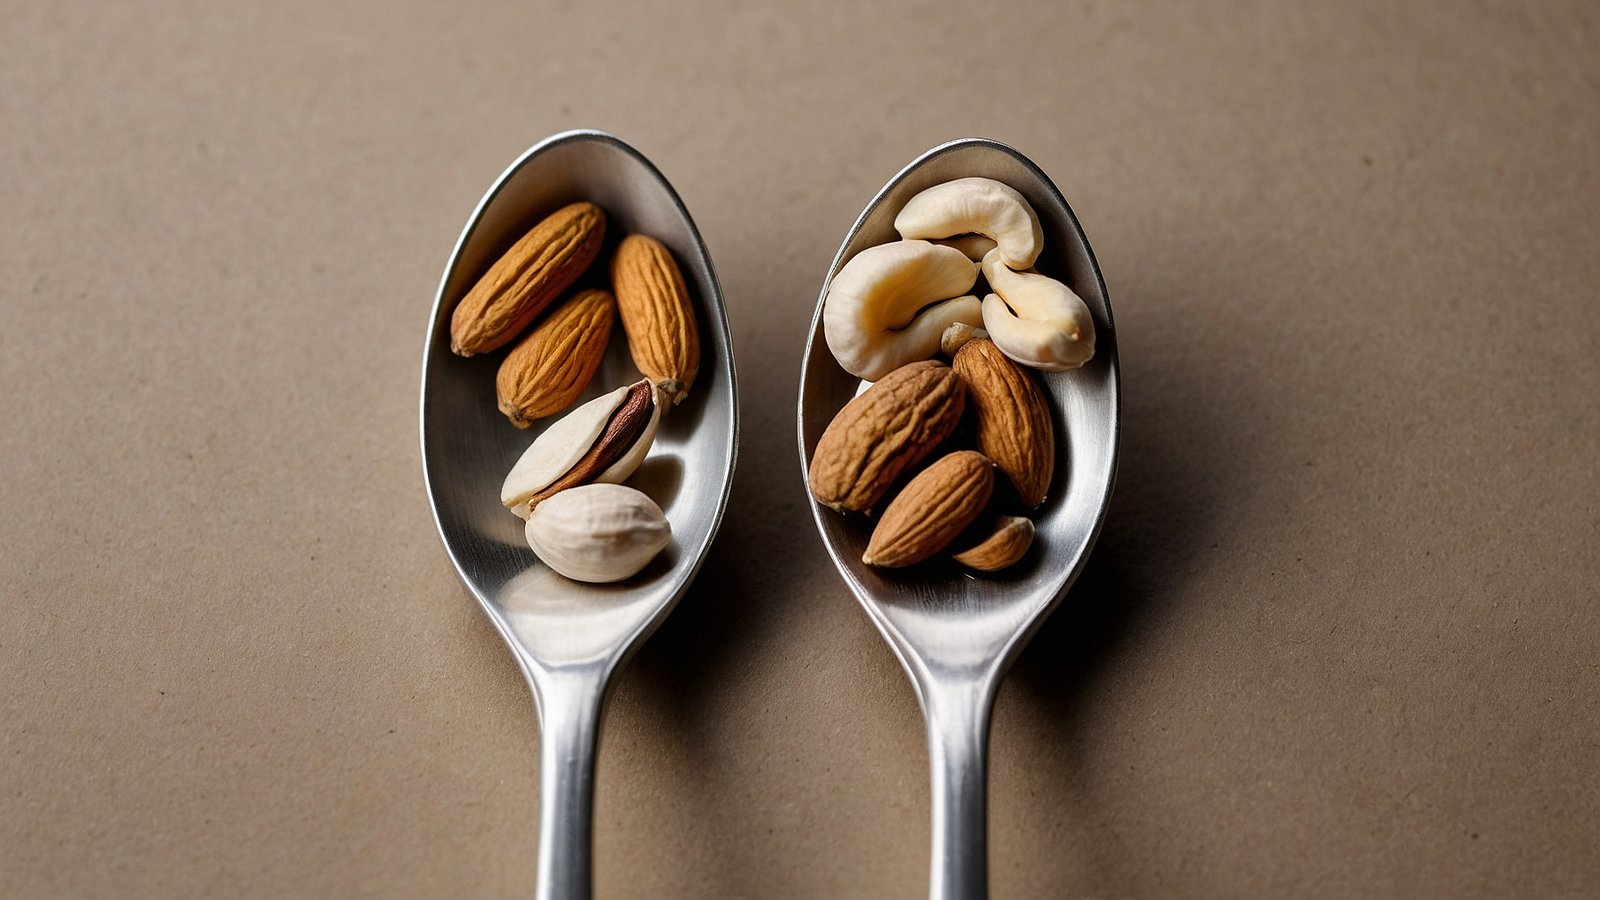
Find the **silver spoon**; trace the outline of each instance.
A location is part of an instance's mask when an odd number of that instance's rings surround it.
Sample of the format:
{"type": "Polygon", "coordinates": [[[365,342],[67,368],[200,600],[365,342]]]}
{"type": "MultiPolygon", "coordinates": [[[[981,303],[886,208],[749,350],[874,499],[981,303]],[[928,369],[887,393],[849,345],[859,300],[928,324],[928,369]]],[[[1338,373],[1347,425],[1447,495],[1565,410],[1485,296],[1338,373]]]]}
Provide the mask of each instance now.
{"type": "MultiPolygon", "coordinates": [[[[537,897],[578,898],[590,895],[594,756],[601,712],[611,675],[659,624],[685,591],[703,561],[727,505],[736,453],[738,418],[732,349],[721,294],[709,254],[687,210],[665,177],[639,152],[610,134],[573,130],[550,137],[529,149],[495,181],[471,215],[445,269],[431,318],[423,365],[420,422],[424,474],[439,534],[460,576],[510,648],[534,695],[541,726],[537,897]],[[672,250],[693,296],[702,345],[699,373],[687,399],[664,415],[647,460],[629,482],[657,500],[672,525],[673,541],[640,575],[616,585],[588,585],[566,580],[538,562],[523,537],[523,523],[499,504],[500,485],[518,456],[552,418],[518,432],[495,407],[494,379],[502,353],[463,359],[449,352],[449,318],[454,305],[492,261],[543,215],[578,199],[592,200],[607,213],[608,242],[634,231],[654,236],[672,250]]],[[[605,359],[583,400],[639,379],[618,326],[605,359]]]]}
{"type": "Polygon", "coordinates": [[[1116,472],[1119,423],[1119,392],[1115,334],[1105,287],[1089,244],[1067,202],[1039,167],[1015,149],[991,140],[961,139],[930,149],[893,177],[867,206],[845,239],[824,282],[802,366],[797,424],[803,473],[825,427],[862,384],[835,362],[821,333],[822,300],[835,273],[860,250],[899,238],[891,225],[896,213],[913,195],[930,186],[961,177],[983,176],[1006,183],[1024,195],[1040,217],[1046,243],[1037,270],[1067,281],[1091,307],[1097,331],[1095,358],[1080,370],[1043,376],[1053,408],[1059,456],[1050,498],[1036,516],[1036,543],[1022,562],[998,574],[973,577],[949,565],[880,572],[861,563],[872,523],[860,516],[845,517],[813,501],[813,514],[825,545],[841,575],[907,671],[926,720],[931,770],[932,849],[930,897],[977,898],[987,894],[986,797],[988,727],[999,680],[1041,622],[1058,604],[1080,572],[1102,524],[1116,472]]]}

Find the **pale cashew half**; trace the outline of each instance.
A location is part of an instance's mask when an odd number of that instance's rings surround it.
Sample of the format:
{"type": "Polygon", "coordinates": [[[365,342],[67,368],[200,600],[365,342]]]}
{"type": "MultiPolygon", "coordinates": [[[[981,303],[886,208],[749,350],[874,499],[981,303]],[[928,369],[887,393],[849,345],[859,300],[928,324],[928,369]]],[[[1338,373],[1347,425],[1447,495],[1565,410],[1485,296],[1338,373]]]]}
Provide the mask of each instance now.
{"type": "Polygon", "coordinates": [[[1092,316],[1084,301],[1064,283],[1040,274],[1014,271],[1003,264],[998,248],[984,258],[981,268],[995,293],[987,295],[982,305],[984,325],[992,341],[1003,353],[1022,364],[1047,371],[1062,371],[1080,367],[1094,356],[1095,336],[1092,316]]]}
{"type": "Polygon", "coordinates": [[[941,334],[955,321],[980,326],[983,321],[980,301],[973,295],[961,296],[975,284],[979,267],[958,250],[915,239],[871,247],[858,253],[833,276],[823,310],[824,331],[828,346],[842,367],[855,376],[872,382],[907,363],[930,358],[939,350],[941,334]]]}
{"type": "Polygon", "coordinates": [[[1042,230],[1036,214],[1022,195],[1007,185],[989,178],[970,177],[953,180],[927,189],[911,198],[896,217],[894,225],[899,234],[905,239],[942,239],[970,233],[983,235],[996,241],[1007,266],[1019,270],[1032,266],[1043,248],[1042,230]]]}

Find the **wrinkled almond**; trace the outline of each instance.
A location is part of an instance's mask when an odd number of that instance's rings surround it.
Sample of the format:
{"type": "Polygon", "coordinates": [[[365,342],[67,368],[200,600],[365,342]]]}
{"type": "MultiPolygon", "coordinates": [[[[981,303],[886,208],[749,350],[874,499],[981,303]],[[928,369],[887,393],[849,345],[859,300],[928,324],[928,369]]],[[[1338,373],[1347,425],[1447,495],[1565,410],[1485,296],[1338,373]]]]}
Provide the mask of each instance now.
{"type": "Polygon", "coordinates": [[[699,337],[694,313],[683,276],[670,252],[659,240],[634,233],[621,241],[611,262],[610,272],[622,322],[636,366],[674,404],[681,402],[696,377],[699,361],[699,337]]]}
{"type": "Polygon", "coordinates": [[[932,557],[954,540],[981,513],[993,490],[993,464],[976,451],[964,450],[948,454],[914,477],[889,505],[874,530],[861,560],[867,565],[890,568],[909,566],[932,557]]]}
{"type": "Polygon", "coordinates": [[[978,446],[1010,481],[1024,504],[1030,508],[1039,506],[1047,496],[1053,476],[1055,445],[1051,416],[1042,391],[1032,376],[1001,352],[989,339],[975,339],[967,342],[956,353],[951,367],[967,384],[976,421],[978,446]]]}
{"type": "Polygon", "coordinates": [[[908,364],[891,372],[844,406],[831,422],[819,440],[811,461],[808,481],[816,501],[840,511],[867,511],[878,503],[903,473],[926,457],[956,430],[966,403],[966,387],[953,370],[941,362],[932,360],[908,364]]]}
{"type": "Polygon", "coordinates": [[[501,363],[496,381],[499,408],[517,428],[528,428],[534,420],[564,411],[581,395],[602,362],[615,317],[615,303],[609,291],[592,289],[581,292],[560,306],[516,345],[501,363]]]}
{"type": "Polygon", "coordinates": [[[605,215],[594,203],[578,202],[560,209],[537,224],[490,267],[454,309],[451,322],[452,351],[465,357],[492,351],[511,341],[582,274],[599,253],[604,235],[605,215]]]}
{"type": "Polygon", "coordinates": [[[979,542],[966,550],[953,554],[953,558],[960,564],[979,571],[990,572],[1001,570],[1019,561],[1028,550],[1034,538],[1035,527],[1032,521],[1025,517],[1010,516],[999,519],[979,542]]]}

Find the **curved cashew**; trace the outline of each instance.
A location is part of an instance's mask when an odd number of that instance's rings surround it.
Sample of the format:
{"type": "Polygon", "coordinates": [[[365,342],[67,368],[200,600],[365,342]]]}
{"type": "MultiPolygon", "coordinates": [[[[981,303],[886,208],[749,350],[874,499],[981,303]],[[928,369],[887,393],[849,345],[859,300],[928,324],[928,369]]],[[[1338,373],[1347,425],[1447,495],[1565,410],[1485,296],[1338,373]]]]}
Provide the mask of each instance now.
{"type": "Polygon", "coordinates": [[[988,252],[997,246],[997,242],[993,239],[980,234],[968,234],[931,241],[936,244],[953,247],[962,251],[971,261],[980,262],[988,252]]]}
{"type": "Polygon", "coordinates": [[[1013,271],[1002,262],[998,248],[986,256],[982,265],[984,273],[995,293],[987,295],[982,305],[984,325],[993,343],[1005,354],[1020,363],[1046,371],[1062,371],[1080,367],[1094,356],[1095,337],[1092,316],[1085,302],[1064,283],[1039,274],[1013,271]]]}
{"type": "Polygon", "coordinates": [[[823,309],[824,333],[830,350],[846,372],[872,382],[907,363],[930,358],[939,350],[941,334],[955,321],[977,326],[983,321],[980,301],[973,295],[960,296],[975,284],[979,267],[958,250],[918,240],[897,242],[871,247],[858,253],[833,277],[823,309]]]}
{"type": "Polygon", "coordinates": [[[902,237],[908,239],[950,238],[970,232],[985,236],[997,242],[1007,266],[1020,270],[1033,265],[1042,249],[1042,229],[1035,213],[1022,194],[1000,182],[980,176],[953,180],[927,189],[911,198],[896,217],[894,226],[902,237]]]}

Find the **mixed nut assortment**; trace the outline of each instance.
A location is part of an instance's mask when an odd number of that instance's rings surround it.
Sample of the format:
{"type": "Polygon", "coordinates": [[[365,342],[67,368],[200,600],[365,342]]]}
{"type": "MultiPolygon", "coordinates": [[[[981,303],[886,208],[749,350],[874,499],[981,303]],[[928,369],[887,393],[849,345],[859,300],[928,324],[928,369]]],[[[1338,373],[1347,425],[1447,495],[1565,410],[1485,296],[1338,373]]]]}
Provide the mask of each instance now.
{"type": "Polygon", "coordinates": [[[978,571],[999,571],[1021,560],[1033,541],[1034,525],[1026,514],[1046,502],[1054,475],[1056,437],[1043,386],[1027,369],[1062,371],[1083,366],[1094,354],[1094,326],[1088,306],[1065,283],[1034,270],[1044,244],[1038,216],[1020,193],[996,180],[973,177],[942,183],[918,193],[898,212],[893,225],[902,239],[861,250],[834,275],[823,304],[826,345],[845,371],[872,384],[839,410],[818,441],[807,477],[815,500],[842,513],[873,513],[886,498],[862,558],[865,564],[885,568],[912,566],[948,551],[959,564],[978,571]],[[981,302],[973,291],[981,273],[990,290],[981,302]]]}
{"type": "Polygon", "coordinates": [[[574,580],[598,583],[622,581],[636,574],[671,541],[671,528],[658,504],[642,492],[622,484],[641,466],[652,444],[664,410],[684,399],[699,368],[699,335],[683,274],[665,246],[652,237],[634,233],[620,240],[609,263],[610,290],[588,286],[564,296],[593,265],[603,250],[607,216],[596,204],[577,201],[545,217],[492,264],[454,309],[451,321],[451,350],[462,356],[490,353],[520,339],[500,362],[495,385],[499,408],[515,428],[526,429],[539,419],[565,413],[538,436],[516,462],[502,486],[501,503],[526,521],[525,536],[536,555],[556,572],[574,580]],[[644,377],[571,409],[599,369],[619,317],[635,364],[644,377]]]}

